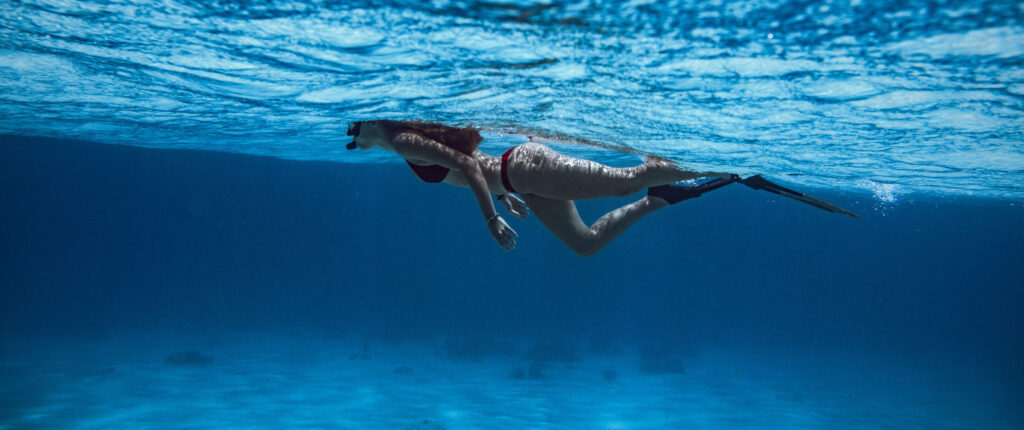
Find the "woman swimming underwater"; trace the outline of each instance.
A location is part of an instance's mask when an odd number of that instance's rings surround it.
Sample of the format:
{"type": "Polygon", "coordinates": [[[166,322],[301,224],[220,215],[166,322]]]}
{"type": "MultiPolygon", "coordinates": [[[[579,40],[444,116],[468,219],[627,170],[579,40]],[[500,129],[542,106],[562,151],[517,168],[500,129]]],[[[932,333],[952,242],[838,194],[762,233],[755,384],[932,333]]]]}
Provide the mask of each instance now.
{"type": "Polygon", "coordinates": [[[541,223],[578,254],[585,257],[596,253],[640,219],[651,212],[711,190],[735,182],[800,200],[831,212],[853,214],[802,194],[771,183],[758,176],[742,179],[734,174],[682,171],[667,161],[649,157],[641,166],[614,168],[592,161],[565,156],[539,143],[527,143],[511,148],[500,157],[488,155],[476,149],[483,137],[474,129],[449,127],[441,124],[406,121],[377,120],[355,122],[348,128],[348,135],[354,137],[347,149],[379,147],[394,152],[406,160],[417,176],[426,182],[468,186],[474,193],[492,237],[507,251],[515,247],[517,234],[497,213],[490,194],[495,194],[510,214],[524,219],[531,209],[541,223]],[[588,227],[580,218],[574,200],[625,196],[648,189],[646,197],[607,213],[588,227]],[[710,176],[717,179],[694,187],[671,185],[675,182],[710,176]]]}

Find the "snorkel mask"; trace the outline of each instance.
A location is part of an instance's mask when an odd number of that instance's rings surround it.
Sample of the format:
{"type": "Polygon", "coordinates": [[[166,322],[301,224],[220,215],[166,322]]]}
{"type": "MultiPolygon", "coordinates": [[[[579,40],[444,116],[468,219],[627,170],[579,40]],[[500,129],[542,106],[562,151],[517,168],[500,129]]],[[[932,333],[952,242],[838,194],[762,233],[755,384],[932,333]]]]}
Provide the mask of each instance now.
{"type": "Polygon", "coordinates": [[[359,135],[362,121],[351,123],[347,131],[347,136],[352,136],[354,141],[348,143],[345,147],[349,150],[353,150],[357,148],[356,142],[355,144],[354,139],[359,135]]]}

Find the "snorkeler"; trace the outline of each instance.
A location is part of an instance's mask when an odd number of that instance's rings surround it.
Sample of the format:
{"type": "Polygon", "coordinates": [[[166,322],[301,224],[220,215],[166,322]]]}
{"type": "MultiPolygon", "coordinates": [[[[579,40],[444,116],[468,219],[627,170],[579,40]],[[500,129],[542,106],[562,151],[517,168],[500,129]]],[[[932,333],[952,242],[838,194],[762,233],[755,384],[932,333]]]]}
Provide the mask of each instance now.
{"type": "Polygon", "coordinates": [[[468,186],[476,197],[492,237],[507,251],[515,247],[517,234],[496,211],[490,194],[494,193],[511,215],[523,219],[531,210],[542,224],[579,255],[586,257],[596,253],[640,219],[651,212],[735,182],[796,199],[828,211],[856,215],[798,192],[776,185],[759,176],[743,179],[735,175],[724,173],[682,171],[666,160],[649,157],[639,167],[615,168],[591,161],[562,155],[543,145],[531,142],[514,147],[498,158],[476,150],[483,137],[475,129],[450,127],[441,124],[406,121],[379,120],[354,122],[346,133],[353,138],[347,149],[379,147],[396,153],[404,159],[420,179],[426,182],[468,186]],[[645,197],[607,213],[588,227],[580,218],[574,200],[627,196],[645,189],[648,193],[645,197]],[[691,187],[671,185],[676,182],[705,177],[716,179],[691,187]]]}

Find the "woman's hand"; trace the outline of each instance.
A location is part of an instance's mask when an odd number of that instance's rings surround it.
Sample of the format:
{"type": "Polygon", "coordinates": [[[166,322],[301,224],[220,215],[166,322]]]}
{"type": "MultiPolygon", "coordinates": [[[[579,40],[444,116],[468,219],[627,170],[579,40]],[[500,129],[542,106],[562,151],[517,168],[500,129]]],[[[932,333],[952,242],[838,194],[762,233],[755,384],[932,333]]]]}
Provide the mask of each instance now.
{"type": "Polygon", "coordinates": [[[507,212],[520,219],[525,219],[529,213],[529,209],[525,202],[518,197],[512,194],[505,194],[499,199],[504,206],[507,212]]]}
{"type": "Polygon", "coordinates": [[[487,225],[493,238],[495,239],[504,250],[508,251],[514,248],[515,246],[517,234],[501,217],[496,214],[488,220],[487,225]]]}

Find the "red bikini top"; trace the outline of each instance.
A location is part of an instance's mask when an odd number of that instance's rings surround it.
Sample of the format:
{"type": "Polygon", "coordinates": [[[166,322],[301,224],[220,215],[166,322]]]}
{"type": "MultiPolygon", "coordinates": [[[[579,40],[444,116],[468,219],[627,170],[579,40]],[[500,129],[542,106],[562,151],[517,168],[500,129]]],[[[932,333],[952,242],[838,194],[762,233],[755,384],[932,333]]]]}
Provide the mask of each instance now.
{"type": "Polygon", "coordinates": [[[417,165],[407,161],[407,162],[416,175],[423,181],[429,183],[439,183],[444,181],[450,170],[450,169],[440,165],[417,165]]]}

